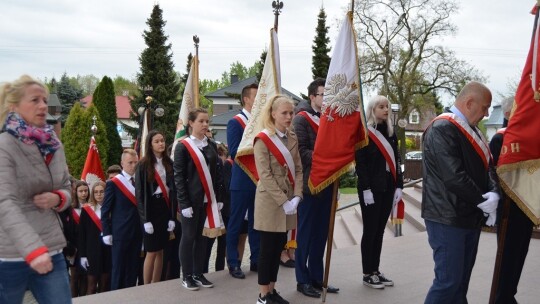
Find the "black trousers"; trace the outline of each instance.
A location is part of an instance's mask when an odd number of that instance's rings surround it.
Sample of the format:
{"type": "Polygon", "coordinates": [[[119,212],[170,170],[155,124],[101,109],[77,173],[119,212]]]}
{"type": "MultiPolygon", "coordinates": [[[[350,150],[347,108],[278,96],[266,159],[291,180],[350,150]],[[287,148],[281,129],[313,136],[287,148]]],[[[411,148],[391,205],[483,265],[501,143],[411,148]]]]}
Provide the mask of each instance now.
{"type": "Polygon", "coordinates": [[[272,282],[276,282],[279,268],[280,256],[283,249],[287,241],[287,232],[271,232],[259,231],[260,239],[260,244],[258,264],[258,285],[267,285],[272,282]]]}
{"type": "Polygon", "coordinates": [[[182,273],[184,278],[189,275],[198,275],[203,274],[206,248],[206,239],[202,234],[206,217],[206,203],[198,206],[193,206],[193,218],[187,218],[182,215],[181,216],[182,235],[179,248],[180,260],[182,268],[182,273]]]}
{"type": "Polygon", "coordinates": [[[520,278],[525,261],[527,255],[533,228],[533,223],[514,202],[510,202],[510,206],[507,229],[504,246],[500,271],[499,282],[496,294],[495,303],[502,304],[517,303],[515,297],[520,278]]]}
{"type": "Polygon", "coordinates": [[[132,240],[114,240],[112,248],[112,260],[111,283],[111,290],[116,290],[136,286],[137,280],[137,276],[139,269],[139,257],[141,250],[142,240],[140,235],[132,240]]]}
{"type": "Polygon", "coordinates": [[[363,233],[361,243],[361,248],[363,272],[365,274],[370,274],[379,271],[380,257],[382,249],[383,237],[386,225],[392,209],[394,190],[393,179],[389,172],[387,175],[387,189],[391,189],[390,191],[380,192],[374,191],[373,195],[375,203],[370,205],[366,206],[363,199],[363,193],[359,191],[361,211],[362,211],[363,227],[363,233]]]}

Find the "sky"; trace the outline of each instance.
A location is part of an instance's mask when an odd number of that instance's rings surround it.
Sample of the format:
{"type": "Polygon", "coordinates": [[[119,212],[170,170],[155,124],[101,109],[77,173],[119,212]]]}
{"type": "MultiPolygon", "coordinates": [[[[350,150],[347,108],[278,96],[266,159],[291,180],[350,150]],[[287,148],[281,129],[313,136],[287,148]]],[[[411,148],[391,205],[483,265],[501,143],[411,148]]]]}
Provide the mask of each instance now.
{"type": "MultiPolygon", "coordinates": [[[[98,77],[118,75],[132,79],[140,69],[139,56],[145,46],[142,35],[154,4],[159,2],[166,24],[164,29],[172,48],[175,70],[185,74],[187,55],[194,50],[192,35],[199,35],[200,77],[206,79],[218,79],[224,71],[228,71],[231,63],[239,61],[246,66],[252,66],[270,40],[269,29],[273,27],[274,17],[270,0],[164,0],[160,1],[140,0],[104,0],[82,1],[60,0],[0,0],[0,82],[14,80],[24,73],[42,79],[58,78],[65,72],[70,76],[93,74],[98,77]]],[[[450,19],[459,28],[455,37],[446,37],[439,43],[456,52],[456,56],[475,66],[488,78],[487,86],[494,92],[494,104],[500,100],[499,94],[509,94],[508,83],[518,81],[527,55],[534,18],[528,13],[536,1],[530,0],[490,0],[458,0],[461,10],[450,19]]],[[[295,94],[306,93],[311,77],[311,58],[317,18],[321,5],[325,8],[332,48],[349,1],[341,0],[284,0],[284,7],[279,18],[279,37],[282,86],[295,94]]]]}

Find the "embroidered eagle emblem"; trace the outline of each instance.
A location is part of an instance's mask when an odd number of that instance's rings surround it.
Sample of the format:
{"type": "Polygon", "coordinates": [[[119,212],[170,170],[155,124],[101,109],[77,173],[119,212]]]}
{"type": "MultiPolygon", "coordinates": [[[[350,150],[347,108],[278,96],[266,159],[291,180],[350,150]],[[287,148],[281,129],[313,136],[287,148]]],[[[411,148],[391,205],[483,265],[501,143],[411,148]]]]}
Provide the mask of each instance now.
{"type": "Polygon", "coordinates": [[[332,111],[341,117],[349,115],[358,110],[359,104],[358,85],[354,82],[348,84],[347,76],[344,74],[334,74],[327,82],[324,91],[324,98],[322,112],[326,114],[329,121],[333,121],[332,111]],[[326,112],[327,108],[331,111],[326,112]]]}

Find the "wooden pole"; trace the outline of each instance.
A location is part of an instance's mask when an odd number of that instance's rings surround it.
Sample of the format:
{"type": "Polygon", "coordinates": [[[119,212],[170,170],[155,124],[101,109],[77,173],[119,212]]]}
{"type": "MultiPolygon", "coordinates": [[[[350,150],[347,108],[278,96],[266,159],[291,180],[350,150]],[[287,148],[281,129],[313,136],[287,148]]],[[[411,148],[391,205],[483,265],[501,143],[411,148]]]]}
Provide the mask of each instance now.
{"type": "Polygon", "coordinates": [[[498,231],[498,241],[496,257],[493,276],[491,289],[489,301],[489,304],[494,304],[499,282],[500,276],[500,271],[504,250],[505,240],[508,228],[508,220],[511,202],[508,196],[504,195],[502,218],[500,220],[500,224],[498,228],[501,231],[498,231]]]}
{"type": "Polygon", "coordinates": [[[193,35],[193,39],[195,47],[195,56],[194,60],[196,60],[194,68],[195,68],[195,71],[193,71],[193,76],[194,76],[192,81],[194,96],[194,104],[196,109],[200,106],[199,93],[199,51],[198,53],[199,47],[199,43],[200,39],[197,35],[193,35]]]}
{"type": "Polygon", "coordinates": [[[330,265],[332,251],[333,241],[334,228],[335,224],[335,218],[337,206],[337,194],[339,182],[337,179],[333,184],[332,203],[330,215],[327,244],[326,256],[324,277],[323,280],[323,287],[322,302],[325,302],[326,298],[328,284],[330,265]]]}

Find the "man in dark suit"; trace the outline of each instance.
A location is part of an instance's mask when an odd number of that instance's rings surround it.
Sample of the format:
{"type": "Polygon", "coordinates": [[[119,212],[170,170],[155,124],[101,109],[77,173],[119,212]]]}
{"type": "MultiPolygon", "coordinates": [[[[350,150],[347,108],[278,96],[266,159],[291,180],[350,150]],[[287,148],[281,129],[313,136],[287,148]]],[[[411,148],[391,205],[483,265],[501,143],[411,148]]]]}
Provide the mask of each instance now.
{"type": "Polygon", "coordinates": [[[111,290],[126,288],[135,286],[137,279],[139,264],[139,255],[141,251],[142,239],[142,233],[139,215],[135,198],[134,177],[135,170],[138,160],[137,153],[131,149],[125,149],[121,158],[121,164],[123,169],[122,173],[107,181],[105,191],[105,195],[103,205],[101,211],[102,214],[101,219],[103,231],[103,242],[108,245],[112,245],[112,261],[111,290]]]}
{"type": "MultiPolygon", "coordinates": [[[[239,237],[242,224],[247,211],[248,213],[248,235],[251,253],[250,260],[251,263],[250,270],[257,271],[257,262],[259,250],[259,233],[253,229],[253,221],[254,202],[256,185],[237,163],[233,163],[230,185],[230,201],[231,201],[229,222],[227,227],[226,254],[230,274],[235,278],[244,279],[245,275],[240,267],[240,261],[243,257],[239,257],[238,248],[239,237]]],[[[246,125],[257,93],[257,84],[252,84],[243,88],[241,98],[243,107],[242,111],[229,121],[227,127],[227,142],[231,157],[234,160],[246,125]]]]}

